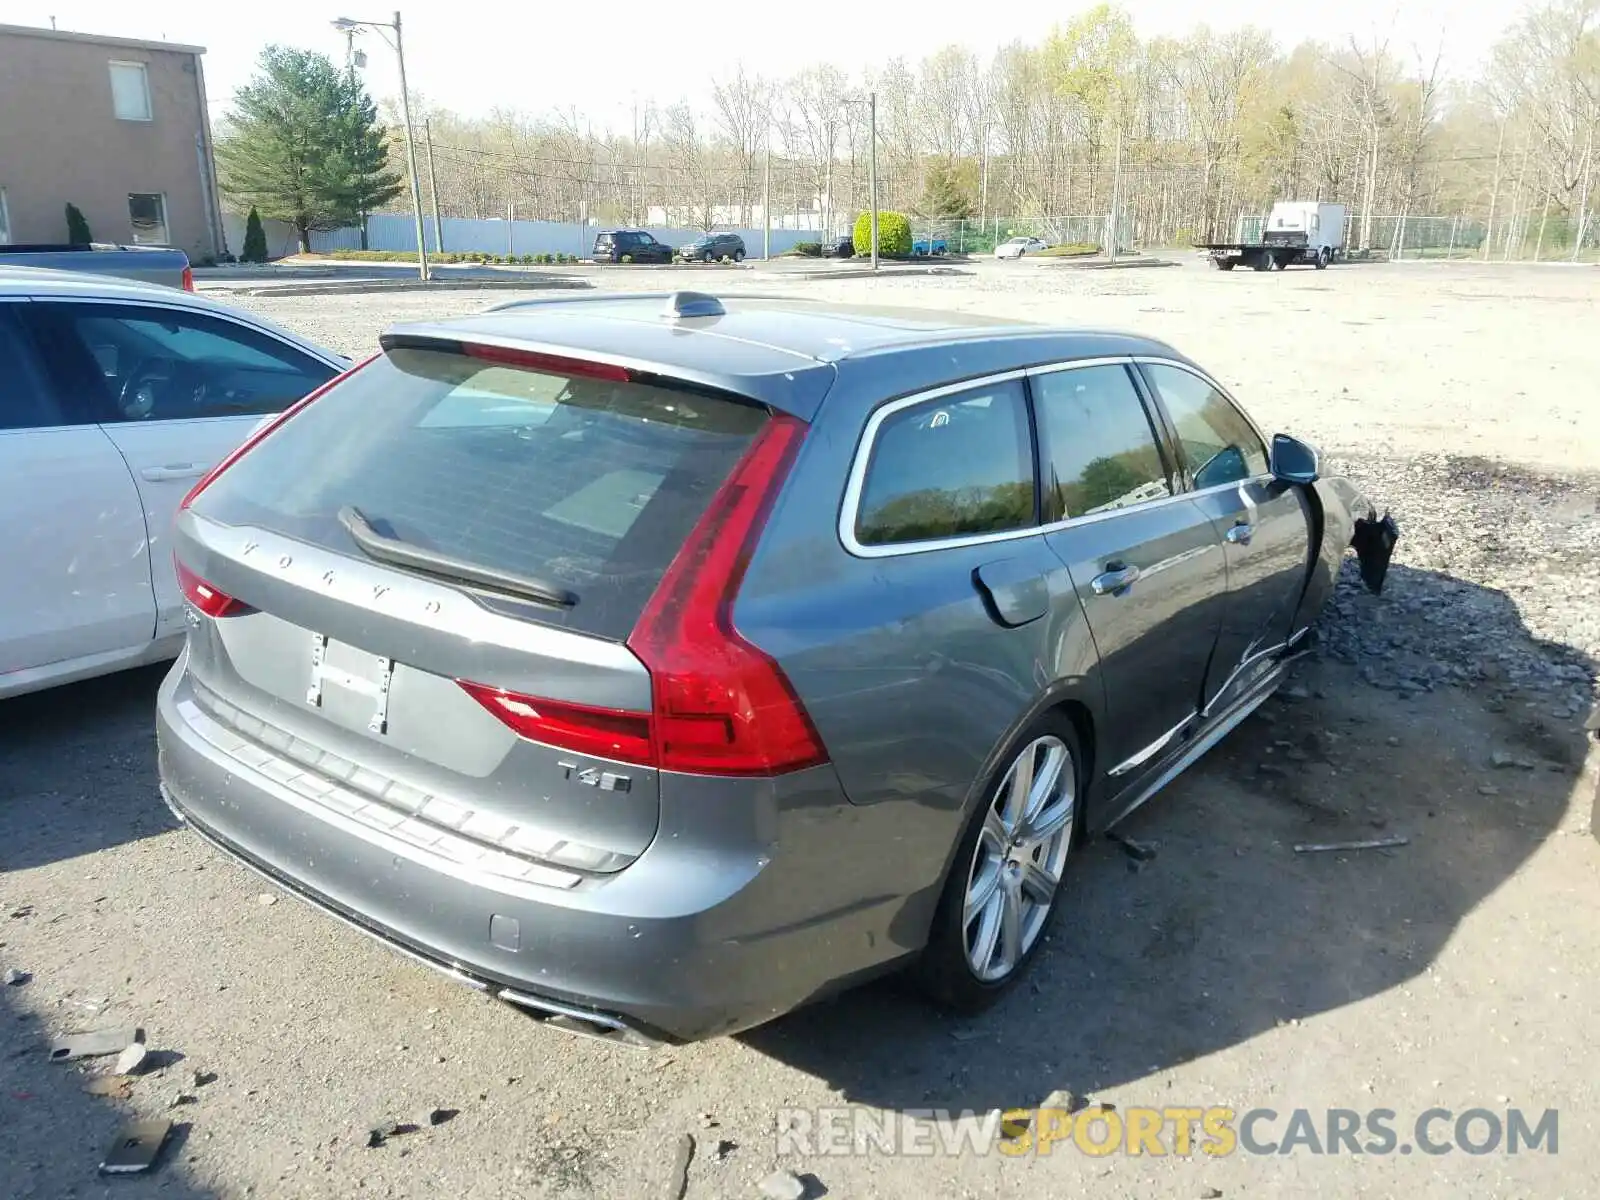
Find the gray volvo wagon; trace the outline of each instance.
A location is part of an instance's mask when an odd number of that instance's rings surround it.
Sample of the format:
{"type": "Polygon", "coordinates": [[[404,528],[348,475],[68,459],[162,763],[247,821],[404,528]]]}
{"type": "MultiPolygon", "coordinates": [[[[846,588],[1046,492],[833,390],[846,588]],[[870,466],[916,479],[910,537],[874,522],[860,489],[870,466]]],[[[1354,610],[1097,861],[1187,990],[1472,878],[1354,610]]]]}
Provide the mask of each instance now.
{"type": "Polygon", "coordinates": [[[679,294],[517,302],[475,317],[392,329],[377,355],[282,415],[197,486],[180,511],[174,540],[191,633],[158,701],[161,782],[168,804],[199,833],[317,905],[401,950],[562,1027],[627,1040],[682,1040],[735,1032],[873,974],[909,965],[936,1000],[968,1012],[994,1001],[1037,955],[1076,846],[1156,792],[1235,726],[1276,688],[1353,545],[1369,587],[1380,589],[1397,530],[1299,440],[1263,435],[1214,378],[1173,348],[1139,336],[904,312],[679,294]]]}

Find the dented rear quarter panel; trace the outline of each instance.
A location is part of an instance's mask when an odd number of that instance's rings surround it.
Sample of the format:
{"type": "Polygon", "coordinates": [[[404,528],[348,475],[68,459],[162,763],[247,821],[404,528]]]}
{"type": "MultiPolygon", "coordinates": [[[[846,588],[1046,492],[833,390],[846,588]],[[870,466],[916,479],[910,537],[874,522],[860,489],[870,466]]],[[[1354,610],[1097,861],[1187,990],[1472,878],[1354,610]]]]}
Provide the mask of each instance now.
{"type": "Polygon", "coordinates": [[[1343,476],[1323,476],[1306,490],[1313,503],[1314,535],[1319,537],[1306,590],[1294,623],[1296,630],[1314,621],[1332,593],[1345,555],[1349,548],[1357,519],[1374,515],[1373,506],[1356,485],[1343,476]]]}

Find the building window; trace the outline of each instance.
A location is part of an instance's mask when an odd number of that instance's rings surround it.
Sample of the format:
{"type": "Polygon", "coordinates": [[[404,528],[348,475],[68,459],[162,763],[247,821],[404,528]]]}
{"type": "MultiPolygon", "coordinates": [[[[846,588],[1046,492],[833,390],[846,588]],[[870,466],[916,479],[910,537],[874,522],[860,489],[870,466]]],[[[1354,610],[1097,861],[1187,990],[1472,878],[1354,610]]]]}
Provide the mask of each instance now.
{"type": "Polygon", "coordinates": [[[120,120],[148,122],[152,120],[152,113],[146,66],[142,63],[124,62],[110,62],[109,67],[115,116],[120,120]]]}
{"type": "Polygon", "coordinates": [[[128,196],[129,211],[133,244],[170,245],[164,195],[133,193],[128,196]]]}
{"type": "Polygon", "coordinates": [[[4,188],[0,188],[0,245],[10,244],[11,240],[8,210],[6,200],[6,193],[4,188]]]}

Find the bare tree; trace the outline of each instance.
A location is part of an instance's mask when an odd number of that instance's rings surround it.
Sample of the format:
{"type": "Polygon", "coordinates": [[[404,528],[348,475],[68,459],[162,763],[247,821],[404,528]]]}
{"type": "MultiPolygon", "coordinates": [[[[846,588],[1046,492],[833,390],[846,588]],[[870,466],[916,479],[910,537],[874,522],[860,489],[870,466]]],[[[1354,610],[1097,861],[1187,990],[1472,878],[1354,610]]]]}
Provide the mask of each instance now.
{"type": "Polygon", "coordinates": [[[755,174],[768,139],[772,99],[770,85],[760,77],[747,75],[741,63],[731,78],[712,84],[718,126],[734,157],[738,174],[740,224],[751,225],[752,196],[755,188],[755,174]]]}

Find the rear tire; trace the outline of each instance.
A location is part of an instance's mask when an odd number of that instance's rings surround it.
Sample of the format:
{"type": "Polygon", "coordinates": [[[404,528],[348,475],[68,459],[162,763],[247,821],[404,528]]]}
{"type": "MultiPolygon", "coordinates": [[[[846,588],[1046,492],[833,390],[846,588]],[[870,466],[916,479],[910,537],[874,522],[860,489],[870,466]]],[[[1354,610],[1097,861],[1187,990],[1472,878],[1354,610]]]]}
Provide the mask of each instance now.
{"type": "Polygon", "coordinates": [[[1282,271],[1286,269],[1289,261],[1287,255],[1273,255],[1269,257],[1272,270],[1282,271]]]}
{"type": "Polygon", "coordinates": [[[1267,271],[1272,269],[1272,256],[1265,252],[1259,252],[1252,258],[1251,265],[1252,269],[1258,271],[1267,271]]]}
{"type": "Polygon", "coordinates": [[[737,264],[743,261],[745,257],[745,254],[743,250],[737,250],[732,254],[733,262],[737,264]]]}
{"type": "Polygon", "coordinates": [[[1083,754],[1076,728],[1067,715],[1052,710],[1033,720],[1013,740],[982,787],[982,799],[965,826],[945,881],[926,946],[913,972],[919,987],[938,1004],[961,1014],[977,1014],[995,1003],[1024,976],[1037,955],[1059,906],[1062,879],[1083,832],[1083,754]]]}
{"type": "Polygon", "coordinates": [[[1330,254],[1327,248],[1323,247],[1318,252],[1315,262],[1315,269],[1322,270],[1326,269],[1329,264],[1330,258],[1330,254]]]}

